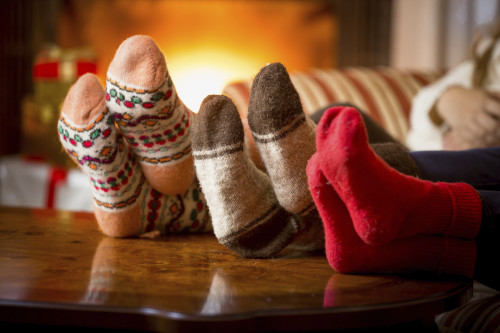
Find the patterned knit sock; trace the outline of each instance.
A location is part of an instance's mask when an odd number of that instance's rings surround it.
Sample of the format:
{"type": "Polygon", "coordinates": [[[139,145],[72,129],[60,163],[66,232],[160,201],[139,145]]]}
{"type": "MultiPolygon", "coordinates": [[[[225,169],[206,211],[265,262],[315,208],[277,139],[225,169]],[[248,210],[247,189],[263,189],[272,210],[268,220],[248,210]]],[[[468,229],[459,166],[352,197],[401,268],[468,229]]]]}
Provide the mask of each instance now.
{"type": "Polygon", "coordinates": [[[411,237],[398,239],[383,245],[376,246],[367,244],[360,238],[354,229],[349,212],[332,185],[323,174],[319,153],[315,153],[308,163],[307,170],[308,181],[311,192],[322,219],[325,230],[325,245],[327,258],[332,268],[341,273],[397,273],[421,271],[448,274],[455,274],[469,277],[473,275],[476,254],[474,241],[433,235],[416,235],[411,237]]]}
{"type": "Polygon", "coordinates": [[[273,63],[261,69],[253,81],[249,103],[248,121],[253,137],[271,180],[275,192],[280,204],[284,209],[293,214],[300,223],[300,232],[292,245],[309,249],[319,249],[324,247],[324,236],[321,221],[307,186],[306,167],[308,160],[315,151],[315,130],[316,124],[304,114],[300,98],[292,83],[284,66],[279,63],[273,63]]]}
{"type": "Polygon", "coordinates": [[[318,126],[316,139],[322,171],[338,193],[350,212],[356,231],[363,240],[370,244],[381,244],[389,242],[396,238],[400,238],[423,233],[473,239],[479,231],[481,217],[481,202],[478,194],[471,185],[460,183],[433,183],[402,174],[391,168],[379,157],[375,154],[368,144],[366,132],[360,114],[353,108],[332,108],[325,113],[318,126]]]}
{"type": "Polygon", "coordinates": [[[235,106],[228,97],[212,95],[205,98],[198,113],[193,122],[193,150],[196,172],[202,188],[206,197],[213,223],[214,232],[219,242],[244,257],[269,257],[278,252],[286,246],[296,234],[298,229],[296,223],[287,212],[280,207],[276,198],[270,181],[267,175],[256,168],[250,159],[244,145],[244,136],[242,124],[235,106]]]}
{"type": "Polygon", "coordinates": [[[104,234],[114,237],[134,236],[155,231],[161,234],[186,231],[202,232],[212,229],[203,195],[195,183],[182,195],[167,196],[153,189],[146,180],[133,153],[129,149],[122,135],[115,125],[112,114],[106,109],[104,92],[97,78],[91,74],[86,74],[79,79],[69,91],[64,102],[58,126],[60,141],[67,152],[91,181],[95,207],[94,212],[99,225],[104,234]]]}
{"type": "Polygon", "coordinates": [[[65,99],[58,124],[59,137],[64,148],[72,159],[76,161],[81,169],[90,179],[92,186],[95,208],[95,215],[100,227],[105,234],[115,237],[121,237],[137,235],[140,230],[140,217],[141,213],[139,203],[144,194],[145,180],[138,164],[125,143],[121,134],[114,125],[113,116],[106,107],[104,97],[104,92],[98,80],[94,75],[86,74],[79,79],[69,91],[65,99]]]}
{"type": "Polygon", "coordinates": [[[139,35],[128,38],[120,45],[108,69],[106,87],[106,102],[115,119],[137,157],[147,180],[159,192],[167,194],[183,194],[192,183],[194,174],[191,146],[190,121],[192,114],[184,105],[179,98],[168,72],[164,56],[151,38],[139,35]]]}

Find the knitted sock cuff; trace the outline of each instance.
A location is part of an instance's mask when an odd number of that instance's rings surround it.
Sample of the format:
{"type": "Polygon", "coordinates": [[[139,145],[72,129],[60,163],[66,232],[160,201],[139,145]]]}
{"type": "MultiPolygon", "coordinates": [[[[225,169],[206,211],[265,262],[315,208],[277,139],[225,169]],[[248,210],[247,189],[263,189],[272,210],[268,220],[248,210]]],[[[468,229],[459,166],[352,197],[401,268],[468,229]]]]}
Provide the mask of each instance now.
{"type": "Polygon", "coordinates": [[[455,217],[453,225],[451,225],[449,233],[455,235],[455,237],[462,237],[470,239],[474,239],[479,232],[481,226],[482,212],[482,201],[477,191],[470,185],[463,183],[453,183],[448,185],[448,190],[452,193],[453,205],[455,213],[455,217]]]}
{"type": "Polygon", "coordinates": [[[427,238],[427,241],[422,241],[422,245],[416,249],[416,258],[417,262],[412,263],[413,268],[425,271],[434,272],[441,274],[458,275],[472,278],[474,270],[476,258],[476,248],[475,241],[448,237],[434,237],[431,239],[427,238]]]}
{"type": "Polygon", "coordinates": [[[473,277],[474,270],[476,259],[476,243],[472,240],[465,240],[453,238],[444,238],[444,250],[438,272],[442,274],[446,274],[459,275],[471,278],[473,277]]]}
{"type": "Polygon", "coordinates": [[[435,183],[430,193],[427,207],[422,207],[428,217],[428,221],[430,230],[444,235],[459,238],[474,239],[478,233],[481,225],[482,209],[482,204],[479,196],[476,190],[470,185],[463,183],[435,183]]]}

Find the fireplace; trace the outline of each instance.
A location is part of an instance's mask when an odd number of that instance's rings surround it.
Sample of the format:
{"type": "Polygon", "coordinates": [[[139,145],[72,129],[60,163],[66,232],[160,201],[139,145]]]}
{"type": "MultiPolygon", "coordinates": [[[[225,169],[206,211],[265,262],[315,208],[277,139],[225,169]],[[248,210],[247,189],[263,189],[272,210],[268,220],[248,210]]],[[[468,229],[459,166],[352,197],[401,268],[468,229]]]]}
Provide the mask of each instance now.
{"type": "MultiPolygon", "coordinates": [[[[353,65],[383,65],[388,63],[391,0],[313,0],[309,1],[289,0],[274,1],[252,0],[140,0],[57,0],[45,1],[27,0],[9,1],[0,4],[0,27],[5,31],[18,31],[13,35],[3,34],[2,48],[11,50],[0,54],[2,70],[6,75],[2,83],[3,91],[12,92],[11,104],[0,111],[0,155],[21,151],[22,113],[22,101],[29,95],[34,93],[33,62],[48,42],[63,52],[71,52],[85,48],[95,55],[95,71],[104,86],[107,68],[119,44],[133,34],[146,34],[152,37],[166,56],[168,67],[181,98],[195,113],[205,95],[220,93],[225,85],[232,81],[251,79],[265,63],[280,61],[292,72],[315,68],[326,68],[353,65]],[[10,84],[14,79],[17,83],[15,88],[10,84]]],[[[65,85],[58,97],[62,98],[67,88],[65,85]]],[[[58,145],[53,138],[50,144],[58,145]]]]}
{"type": "Polygon", "coordinates": [[[301,70],[313,67],[332,67],[336,65],[335,50],[337,37],[335,8],[331,3],[323,1],[237,1],[213,0],[123,1],[69,1],[63,6],[57,31],[59,44],[65,48],[87,46],[93,48],[98,56],[98,76],[104,80],[106,69],[120,43],[126,38],[135,34],[149,34],[157,43],[166,56],[169,70],[182,99],[195,113],[204,97],[211,93],[220,93],[224,85],[233,80],[250,78],[267,62],[281,61],[291,70],[301,70]]]}

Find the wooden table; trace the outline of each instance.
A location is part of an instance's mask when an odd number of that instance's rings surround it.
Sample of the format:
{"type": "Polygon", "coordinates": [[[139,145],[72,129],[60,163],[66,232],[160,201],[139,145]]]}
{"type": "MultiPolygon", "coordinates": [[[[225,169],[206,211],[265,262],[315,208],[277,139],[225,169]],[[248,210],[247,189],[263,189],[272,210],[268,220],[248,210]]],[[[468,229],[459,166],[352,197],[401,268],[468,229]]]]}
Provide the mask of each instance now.
{"type": "Polygon", "coordinates": [[[457,278],[345,275],[336,273],[329,267],[324,255],[284,250],[278,258],[263,260],[242,259],[218,243],[213,235],[177,235],[154,240],[148,239],[112,239],[100,234],[92,214],[59,211],[0,207],[0,320],[2,325],[49,325],[53,327],[66,327],[143,330],[150,331],[249,332],[345,329],[379,326],[396,327],[405,323],[432,321],[434,315],[462,304],[471,296],[471,281],[457,278]]]}

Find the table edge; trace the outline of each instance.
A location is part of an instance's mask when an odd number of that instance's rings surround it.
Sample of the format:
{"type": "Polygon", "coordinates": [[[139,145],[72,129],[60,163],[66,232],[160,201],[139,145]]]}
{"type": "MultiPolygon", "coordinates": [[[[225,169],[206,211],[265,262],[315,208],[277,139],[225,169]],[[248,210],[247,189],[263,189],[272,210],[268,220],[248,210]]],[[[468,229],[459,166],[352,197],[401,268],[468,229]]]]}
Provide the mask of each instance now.
{"type": "Polygon", "coordinates": [[[207,332],[225,330],[264,331],[268,328],[275,330],[309,330],[346,329],[390,325],[417,320],[414,313],[425,313],[432,319],[436,314],[450,310],[463,304],[472,297],[472,281],[465,281],[451,290],[419,299],[386,304],[376,304],[357,306],[329,307],[318,309],[284,309],[260,310],[222,315],[197,315],[182,313],[151,307],[127,307],[79,304],[32,302],[0,299],[0,322],[27,323],[40,325],[82,327],[111,329],[144,330],[160,332],[171,331],[194,331],[202,329],[207,332]]]}

